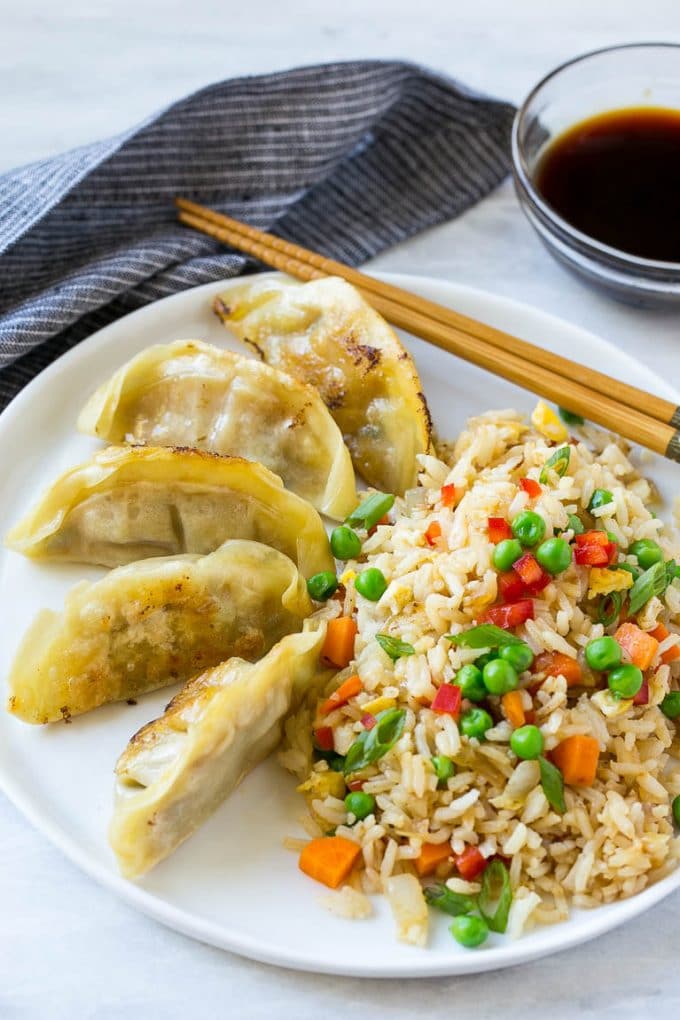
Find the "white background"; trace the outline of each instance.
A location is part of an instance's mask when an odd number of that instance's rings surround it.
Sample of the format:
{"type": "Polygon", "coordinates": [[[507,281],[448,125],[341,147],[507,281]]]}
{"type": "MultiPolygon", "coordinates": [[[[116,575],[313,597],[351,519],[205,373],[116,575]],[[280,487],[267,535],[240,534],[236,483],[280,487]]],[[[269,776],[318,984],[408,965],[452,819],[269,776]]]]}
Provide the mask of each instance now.
{"type": "MultiPolygon", "coordinates": [[[[472,86],[517,102],[548,69],[579,52],[618,42],[649,40],[680,41],[680,7],[676,0],[473,0],[344,0],[340,3],[294,0],[120,0],[114,5],[91,0],[0,0],[0,170],[124,129],[169,101],[220,78],[330,60],[369,57],[410,59],[459,77],[472,86]]],[[[261,1018],[347,1018],[466,1017],[532,1020],[540,1017],[629,1018],[678,1016],[680,997],[677,975],[679,895],[622,929],[570,953],[494,975],[420,982],[355,981],[290,973],[249,962],[194,943],[134,913],[84,877],[25,822],[9,804],[0,799],[0,1019],[48,1017],[52,1020],[120,1017],[261,1018]]],[[[507,182],[492,196],[453,224],[432,230],[377,259],[375,268],[440,276],[522,299],[602,334],[668,377],[680,378],[680,313],[629,310],[591,292],[552,262],[529,231],[507,182]]]]}

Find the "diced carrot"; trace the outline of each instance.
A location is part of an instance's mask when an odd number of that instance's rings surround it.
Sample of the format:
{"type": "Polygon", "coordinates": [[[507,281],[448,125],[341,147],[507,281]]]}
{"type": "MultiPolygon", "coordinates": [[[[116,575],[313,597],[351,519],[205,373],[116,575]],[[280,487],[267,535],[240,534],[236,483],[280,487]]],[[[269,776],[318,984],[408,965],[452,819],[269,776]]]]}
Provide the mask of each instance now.
{"type": "Polygon", "coordinates": [[[643,671],[649,668],[658,651],[659,643],[656,638],[640,629],[637,625],[631,622],[627,622],[619,626],[614,635],[615,640],[628,654],[632,663],[643,671]]]}
{"type": "Polygon", "coordinates": [[[300,869],[310,877],[332,888],[336,888],[347,879],[361,853],[361,847],[352,841],[340,836],[330,836],[313,839],[305,846],[300,855],[299,862],[300,869]]]}
{"type": "Polygon", "coordinates": [[[540,484],[534,480],[527,477],[521,478],[519,483],[522,489],[533,499],[538,498],[542,493],[542,488],[540,484]]]}
{"type": "Polygon", "coordinates": [[[319,709],[320,715],[326,715],[345,704],[353,697],[357,695],[362,689],[362,683],[358,675],[352,675],[343,682],[321,705],[319,709]]]}
{"type": "Polygon", "coordinates": [[[390,521],[388,515],[386,514],[375,523],[368,531],[368,537],[372,536],[377,530],[378,526],[385,525],[389,525],[390,521]]]}
{"type": "Polygon", "coordinates": [[[448,484],[441,487],[441,498],[442,502],[445,507],[451,507],[455,505],[457,501],[457,495],[456,486],[452,484],[448,484]]]}
{"type": "Polygon", "coordinates": [[[326,635],[321,652],[321,657],[326,663],[341,668],[345,668],[353,658],[354,650],[354,643],[357,632],[357,624],[353,618],[342,616],[328,621],[326,635]]]}
{"type": "Polygon", "coordinates": [[[590,787],[595,780],[599,756],[599,744],[595,738],[585,735],[573,735],[560,742],[551,754],[552,761],[561,771],[565,782],[569,785],[590,787]]]}
{"type": "Polygon", "coordinates": [[[519,728],[525,724],[526,719],[522,701],[522,696],[520,690],[514,690],[508,692],[502,696],[501,701],[502,709],[507,719],[514,728],[519,728]]]}
{"type": "Polygon", "coordinates": [[[527,724],[534,724],[536,719],[536,712],[532,709],[525,712],[525,720],[527,724]]]}
{"type": "Polygon", "coordinates": [[[461,854],[454,857],[454,862],[459,873],[465,880],[472,881],[486,868],[487,861],[476,846],[468,846],[461,854]]]}
{"type": "Polygon", "coordinates": [[[581,667],[577,660],[559,652],[544,652],[537,656],[531,671],[537,673],[541,672],[548,676],[556,676],[561,675],[565,677],[568,687],[580,684],[582,680],[582,672],[581,667]]]}
{"type": "Polygon", "coordinates": [[[488,529],[489,538],[492,543],[497,544],[504,540],[512,538],[512,531],[510,525],[504,518],[494,517],[488,517],[488,529]]]}
{"type": "Polygon", "coordinates": [[[328,726],[324,726],[322,727],[317,727],[314,731],[314,739],[318,748],[323,751],[332,751],[334,748],[334,736],[332,727],[328,726]]]}
{"type": "Polygon", "coordinates": [[[452,857],[452,851],[449,841],[441,844],[423,843],[419,857],[415,858],[414,863],[417,874],[422,878],[434,872],[438,866],[452,857]]]}
{"type": "MultiPolygon", "coordinates": [[[[680,644],[676,644],[665,651],[661,656],[661,663],[668,664],[680,658],[680,644]]],[[[655,638],[660,643],[670,636],[671,632],[662,624],[658,624],[656,628],[650,632],[651,636],[655,638]]]]}
{"type": "Polygon", "coordinates": [[[441,537],[442,533],[441,524],[437,521],[433,521],[428,527],[425,533],[426,540],[430,546],[435,546],[441,537]]]}

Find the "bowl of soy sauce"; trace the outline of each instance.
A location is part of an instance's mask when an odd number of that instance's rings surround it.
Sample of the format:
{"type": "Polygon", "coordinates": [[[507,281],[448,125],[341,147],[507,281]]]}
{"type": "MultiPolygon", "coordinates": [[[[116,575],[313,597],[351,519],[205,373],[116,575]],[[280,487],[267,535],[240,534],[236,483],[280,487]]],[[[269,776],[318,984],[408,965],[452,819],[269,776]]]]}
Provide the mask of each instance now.
{"type": "Polygon", "coordinates": [[[512,143],[515,186],[522,207],[544,245],[564,266],[616,298],[644,306],[680,304],[680,44],[650,43],[619,46],[588,53],[558,67],[536,86],[519,109],[514,122],[512,143]]]}

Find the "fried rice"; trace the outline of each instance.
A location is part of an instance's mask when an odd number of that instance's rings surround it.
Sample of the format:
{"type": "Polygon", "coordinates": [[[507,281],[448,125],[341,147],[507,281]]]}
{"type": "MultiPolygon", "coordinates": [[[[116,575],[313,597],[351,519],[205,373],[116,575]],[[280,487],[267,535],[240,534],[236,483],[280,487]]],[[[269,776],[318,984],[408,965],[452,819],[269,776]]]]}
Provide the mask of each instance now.
{"type": "Polygon", "coordinates": [[[353,891],[340,894],[328,908],[357,918],[370,912],[364,894],[386,892],[394,875],[413,874],[424,844],[446,844],[451,854],[432,874],[460,893],[477,893],[480,883],[464,881],[452,862],[469,847],[477,847],[486,861],[499,857],[506,863],[514,896],[507,931],[516,936],[528,925],[566,920],[571,906],[593,907],[636,894],[672,870],[680,853],[680,840],[675,836],[671,804],[680,791],[677,726],[658,707],[666,695],[680,686],[680,659],[668,653],[680,642],[680,580],[671,580],[663,594],[652,596],[636,615],[637,625],[647,633],[663,623],[668,630],[646,675],[648,703],[638,705],[610,696],[605,678],[584,665],[584,649],[591,640],[615,632],[623,613],[607,625],[599,621],[588,567],[572,563],[533,598],[533,616],[514,631],[535,653],[559,652],[583,664],[582,682],[570,688],[564,675],[545,676],[534,666],[520,675],[521,707],[542,732],[546,758],[564,739],[579,733],[596,738],[600,751],[595,779],[590,786],[564,785],[566,811],[559,813],[546,798],[537,761],[518,759],[509,745],[513,729],[497,696],[484,701],[494,723],[481,740],[463,735],[455,714],[435,712],[431,707],[440,685],[454,682],[459,669],[487,650],[454,645],[448,638],[481,623],[488,608],[501,602],[488,518],[511,520],[528,507],[544,518],[548,532],[573,540],[573,514],[588,528],[605,529],[618,544],[621,562],[636,562],[625,552],[635,540],[650,539],[659,544],[666,560],[680,557],[680,542],[654,513],[657,493],[632,462],[625,442],[587,424],[566,440],[570,451],[567,473],[545,475],[544,467],[559,445],[554,428],[531,428],[517,412],[501,411],[474,418],[454,444],[440,443],[435,456],[420,456],[419,486],[396,501],[388,520],[364,537],[360,559],[340,567],[341,589],[318,614],[354,616],[358,627],[353,661],[287,721],[281,762],[299,778],[309,810],[304,823],[310,838],[332,832],[361,845],[360,865],[347,880],[353,891]],[[371,716],[394,706],[406,712],[403,733],[389,751],[360,772],[360,788],[375,799],[374,813],[358,821],[347,813],[343,781],[313,746],[319,702],[352,673],[360,676],[361,691],[325,717],[337,756],[345,755],[371,716]],[[388,585],[375,603],[357,593],[354,578],[369,565],[380,569],[388,585]],[[393,661],[375,639],[380,632],[412,645],[413,653],[393,661]],[[437,754],[453,761],[456,772],[442,785],[431,764],[437,754]],[[612,501],[589,512],[590,498],[598,487],[611,492],[612,501]],[[519,480],[538,481],[541,493],[532,499],[519,480]],[[455,506],[442,501],[443,486],[455,486],[455,506]]]}

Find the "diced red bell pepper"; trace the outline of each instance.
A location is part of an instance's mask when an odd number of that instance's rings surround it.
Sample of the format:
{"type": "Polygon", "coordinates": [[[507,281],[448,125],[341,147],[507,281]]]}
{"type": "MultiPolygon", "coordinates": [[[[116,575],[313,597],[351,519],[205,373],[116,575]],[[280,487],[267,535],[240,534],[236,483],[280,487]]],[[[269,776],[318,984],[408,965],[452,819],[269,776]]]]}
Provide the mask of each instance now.
{"type": "Polygon", "coordinates": [[[484,871],[488,862],[476,846],[469,846],[459,855],[454,856],[454,862],[457,869],[462,878],[468,881],[472,881],[484,871]]]}
{"type": "Polygon", "coordinates": [[[498,574],[498,588],[503,601],[507,603],[514,602],[524,597],[526,593],[524,584],[519,576],[512,571],[505,573],[498,574]]]}
{"type": "Polygon", "coordinates": [[[648,679],[645,678],[640,689],[633,699],[633,704],[638,705],[645,705],[649,703],[650,691],[648,679]]]}
{"type": "Polygon", "coordinates": [[[505,629],[512,629],[519,626],[526,621],[534,619],[534,604],[532,599],[524,599],[513,603],[491,607],[484,613],[482,622],[488,622],[505,629]]]}
{"type": "Polygon", "coordinates": [[[363,789],[364,781],[363,779],[354,779],[347,782],[347,786],[351,792],[355,792],[359,791],[363,789]]]}
{"type": "Polygon", "coordinates": [[[441,498],[442,502],[445,507],[452,507],[457,503],[458,499],[456,488],[456,486],[452,484],[448,484],[441,487],[441,498]]]}
{"type": "Polygon", "coordinates": [[[361,722],[365,729],[369,730],[373,728],[377,723],[375,716],[368,712],[361,716],[361,722]]]}
{"type": "Polygon", "coordinates": [[[314,740],[318,748],[323,751],[332,751],[334,748],[334,739],[332,726],[325,726],[314,729],[314,740]]]}
{"type": "Polygon", "coordinates": [[[522,581],[529,594],[536,594],[543,590],[551,582],[551,577],[540,565],[533,555],[527,552],[516,561],[513,565],[513,570],[522,581]]]}
{"type": "Polygon", "coordinates": [[[542,488],[540,484],[534,480],[526,477],[520,479],[520,487],[533,499],[538,498],[542,493],[542,488]]]}
{"type": "Polygon", "coordinates": [[[575,536],[575,562],[580,565],[602,567],[609,565],[612,545],[617,548],[615,543],[610,543],[605,532],[591,530],[575,536]]]}
{"type": "Polygon", "coordinates": [[[442,534],[441,524],[437,521],[435,521],[430,524],[425,532],[425,537],[428,544],[433,547],[436,545],[442,534]]]}
{"type": "Polygon", "coordinates": [[[497,544],[504,540],[512,538],[512,531],[510,525],[504,518],[494,517],[488,517],[488,530],[489,538],[492,543],[497,544]]]}
{"type": "Polygon", "coordinates": [[[462,691],[460,687],[456,685],[445,683],[440,686],[431,705],[433,711],[440,714],[450,714],[456,719],[459,717],[462,703],[462,691]]]}

